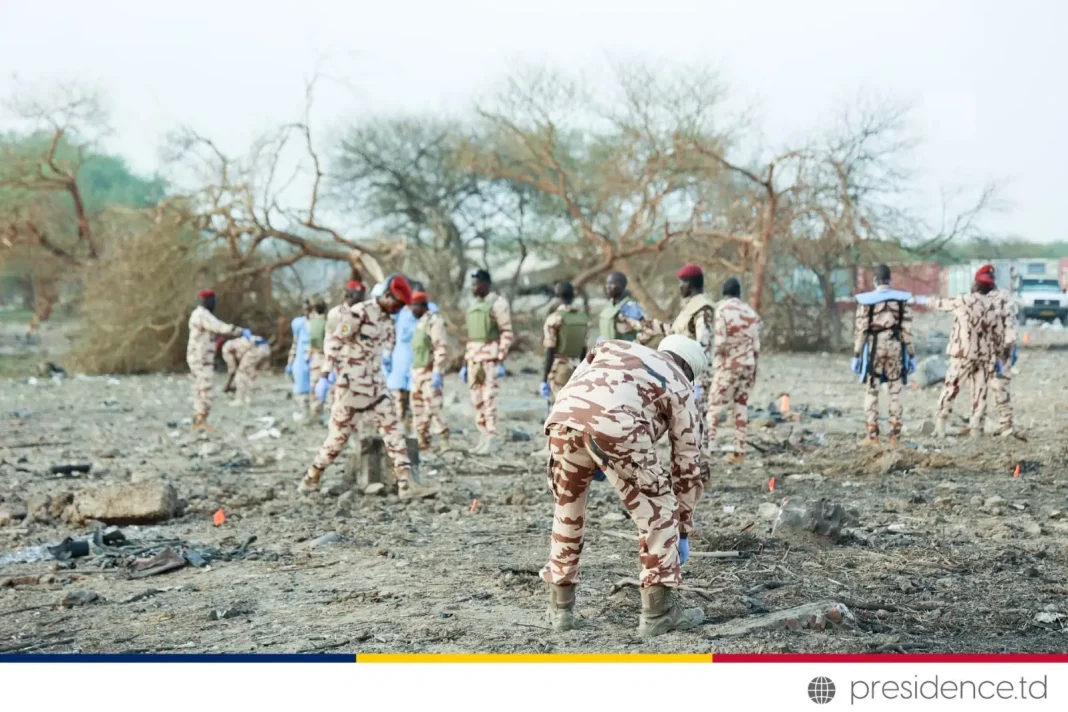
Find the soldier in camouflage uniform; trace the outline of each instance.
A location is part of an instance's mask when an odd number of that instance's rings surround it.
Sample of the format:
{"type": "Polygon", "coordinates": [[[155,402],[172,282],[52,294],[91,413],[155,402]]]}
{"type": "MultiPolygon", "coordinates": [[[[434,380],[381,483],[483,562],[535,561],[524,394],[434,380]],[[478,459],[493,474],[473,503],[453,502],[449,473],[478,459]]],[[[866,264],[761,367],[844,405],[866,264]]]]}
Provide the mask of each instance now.
{"type": "Polygon", "coordinates": [[[667,333],[665,325],[645,314],[641,307],[627,291],[628,279],[623,273],[615,272],[606,277],[605,292],[610,303],[602,310],[599,320],[599,339],[617,339],[627,341],[636,341],[642,344],[650,344],[667,333]]]}
{"type": "Polygon", "coordinates": [[[555,297],[562,303],[546,319],[543,329],[543,345],[545,349],[545,355],[543,367],[543,380],[540,385],[540,394],[545,398],[554,399],[556,394],[568,381],[571,375],[587,352],[588,318],[585,312],[574,304],[575,294],[573,285],[566,280],[557,284],[554,289],[555,297]]]}
{"type": "Polygon", "coordinates": [[[241,337],[228,340],[222,348],[222,355],[229,372],[229,377],[224,392],[236,391],[232,405],[250,405],[252,391],[259,371],[269,364],[271,352],[267,340],[253,335],[250,330],[244,329],[241,337]]]}
{"type": "Polygon", "coordinates": [[[860,442],[862,446],[877,445],[879,441],[878,400],[881,384],[886,382],[889,396],[889,440],[891,445],[897,444],[901,434],[903,411],[901,395],[908,373],[913,373],[916,368],[911,332],[912,314],[908,302],[912,297],[910,293],[894,290],[890,288],[891,270],[886,264],[879,264],[873,271],[876,287],[874,291],[857,295],[857,304],[852,369],[866,385],[864,404],[866,423],[866,437],[860,442]]]}
{"type": "MultiPolygon", "coordinates": [[[[312,308],[308,318],[309,344],[308,358],[309,362],[310,384],[315,385],[324,374],[325,368],[324,355],[327,305],[324,301],[318,300],[312,304],[312,308]]],[[[309,409],[312,423],[317,422],[323,407],[323,402],[314,393],[310,399],[310,405],[309,409]]]]}
{"type": "Polygon", "coordinates": [[[475,300],[467,313],[467,325],[468,339],[465,352],[465,363],[460,372],[461,380],[469,385],[471,399],[476,411],[476,425],[480,434],[479,443],[472,449],[471,454],[488,454],[492,449],[497,433],[497,398],[499,387],[497,379],[505,376],[504,362],[515,339],[511,322],[510,308],[506,299],[492,291],[491,279],[487,270],[479,269],[472,273],[472,290],[475,300]]]}
{"type": "MultiPolygon", "coordinates": [[[[346,285],[342,303],[334,306],[327,312],[324,336],[324,354],[329,348],[328,343],[331,339],[334,330],[343,313],[356,304],[363,301],[366,295],[366,289],[362,282],[355,280],[350,280],[346,285]]],[[[320,388],[321,391],[325,390],[326,396],[320,399],[323,408],[329,412],[332,406],[333,396],[333,389],[327,384],[325,388],[320,388]]],[[[329,375],[329,370],[325,366],[325,355],[324,357],[324,367],[320,369],[320,379],[329,375]]],[[[335,344],[334,349],[341,349],[340,358],[344,358],[343,345],[335,344]]],[[[357,416],[357,429],[359,429],[360,416],[357,416]]]]}
{"type": "Polygon", "coordinates": [[[691,628],[704,619],[701,610],[683,610],[671,593],[681,582],[681,565],[689,557],[689,537],[693,529],[693,511],[704,489],[700,465],[700,417],[693,385],[708,365],[700,344],[674,334],[664,339],[659,350],[619,340],[602,341],[593,347],[558,396],[545,425],[550,451],[547,474],[555,502],[549,561],[540,574],[550,588],[549,621],[555,631],[569,630],[578,624],[573,615],[580,554],[583,548],[587,495],[594,476],[602,472],[617,491],[639,533],[640,583],[642,610],[638,632],[642,637],[691,628]],[[657,457],[656,442],[667,434],[672,451],[670,468],[657,457]]]}
{"type": "Polygon", "coordinates": [[[411,398],[413,422],[421,450],[430,449],[432,433],[438,437],[440,450],[447,451],[450,432],[443,419],[444,404],[443,383],[447,353],[447,333],[444,319],[441,314],[430,310],[428,305],[429,299],[425,292],[420,291],[413,293],[410,309],[417,320],[412,341],[413,358],[411,376],[411,398]]]}
{"type": "MultiPolygon", "coordinates": [[[[995,288],[989,293],[995,302],[997,318],[1002,323],[1003,343],[1001,348],[997,349],[998,359],[995,365],[995,374],[991,389],[993,393],[995,405],[1000,421],[999,435],[1008,436],[1014,434],[1011,395],[1011,377],[1016,358],[1017,333],[1016,329],[1018,316],[1016,303],[1010,294],[1004,290],[995,288]]],[[[979,271],[988,273],[994,279],[995,274],[993,265],[984,265],[979,271]]]]}
{"type": "MultiPolygon", "coordinates": [[[[702,268],[693,264],[689,264],[678,270],[679,290],[683,301],[679,314],[670,327],[670,333],[680,334],[698,342],[704,347],[709,363],[713,363],[714,355],[715,301],[704,292],[704,278],[702,268]]],[[[707,403],[712,381],[712,372],[710,368],[703,376],[697,388],[699,408],[705,414],[708,408],[707,403]]]]}
{"type": "Polygon", "coordinates": [[[405,437],[389,395],[381,365],[383,350],[391,348],[394,340],[394,328],[391,316],[412,300],[410,285],[403,276],[392,275],[375,288],[371,300],[361,302],[342,311],[326,346],[325,358],[334,378],[335,393],[327,437],[300,484],[300,492],[311,492],[318,489],[322,473],[339,456],[355,429],[357,414],[370,412],[375,419],[393,465],[400,499],[408,499],[435,495],[435,491],[413,482],[405,437]]]}
{"type": "Polygon", "coordinates": [[[215,336],[238,336],[242,334],[242,329],[219,320],[214,314],[216,303],[215,293],[211,290],[203,290],[198,293],[198,305],[192,312],[188,323],[187,362],[194,380],[194,409],[193,430],[208,429],[207,420],[210,413],[214,378],[214,364],[216,349],[215,336]]]}
{"type": "Polygon", "coordinates": [[[1004,324],[999,314],[996,298],[991,293],[996,287],[993,277],[988,273],[980,271],[976,275],[972,293],[952,298],[917,299],[917,303],[928,303],[933,310],[952,312],[955,318],[947,351],[950,361],[938,406],[936,433],[939,437],[945,437],[947,421],[963,382],[969,381],[972,393],[972,413],[967,431],[973,438],[981,434],[989,382],[994,377],[999,354],[1004,344],[1004,324]]]}
{"type": "Polygon", "coordinates": [[[735,435],[734,452],[725,457],[727,463],[738,464],[743,463],[746,437],[748,397],[755,383],[760,346],[761,317],[747,304],[741,300],[741,284],[736,278],[730,278],[723,284],[722,293],[724,298],[718,303],[715,313],[714,334],[715,343],[713,365],[715,370],[709,396],[710,404],[707,417],[708,445],[709,456],[716,445],[716,435],[721,414],[729,412],[733,406],[735,435]]]}

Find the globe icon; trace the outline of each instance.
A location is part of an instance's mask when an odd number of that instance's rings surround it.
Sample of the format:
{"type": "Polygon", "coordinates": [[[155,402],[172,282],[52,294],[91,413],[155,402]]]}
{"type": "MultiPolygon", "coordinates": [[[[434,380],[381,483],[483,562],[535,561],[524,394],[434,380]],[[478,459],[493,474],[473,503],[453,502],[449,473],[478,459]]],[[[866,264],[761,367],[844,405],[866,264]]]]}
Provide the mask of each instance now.
{"type": "Polygon", "coordinates": [[[828,703],[834,699],[836,691],[835,685],[832,680],[826,677],[820,676],[811,680],[808,686],[808,695],[813,702],[820,705],[828,703]]]}

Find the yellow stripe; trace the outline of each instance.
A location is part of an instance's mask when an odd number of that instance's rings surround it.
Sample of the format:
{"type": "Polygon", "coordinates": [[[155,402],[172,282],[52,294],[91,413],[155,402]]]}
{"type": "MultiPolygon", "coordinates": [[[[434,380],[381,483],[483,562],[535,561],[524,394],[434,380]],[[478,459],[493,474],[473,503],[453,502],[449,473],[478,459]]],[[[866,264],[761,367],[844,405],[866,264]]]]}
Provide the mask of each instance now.
{"type": "Polygon", "coordinates": [[[368,654],[357,654],[357,663],[710,663],[714,660],[712,654],[480,654],[368,654]]]}

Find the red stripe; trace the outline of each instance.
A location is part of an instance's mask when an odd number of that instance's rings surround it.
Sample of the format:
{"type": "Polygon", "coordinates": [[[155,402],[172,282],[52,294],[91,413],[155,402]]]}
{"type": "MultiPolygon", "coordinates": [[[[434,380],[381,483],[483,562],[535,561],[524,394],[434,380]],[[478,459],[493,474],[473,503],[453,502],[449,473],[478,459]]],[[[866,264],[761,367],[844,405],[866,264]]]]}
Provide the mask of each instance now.
{"type": "Polygon", "coordinates": [[[749,654],[713,653],[713,663],[1068,663],[1068,654],[1001,654],[989,653],[967,654],[844,654],[826,653],[778,654],[749,654]]]}

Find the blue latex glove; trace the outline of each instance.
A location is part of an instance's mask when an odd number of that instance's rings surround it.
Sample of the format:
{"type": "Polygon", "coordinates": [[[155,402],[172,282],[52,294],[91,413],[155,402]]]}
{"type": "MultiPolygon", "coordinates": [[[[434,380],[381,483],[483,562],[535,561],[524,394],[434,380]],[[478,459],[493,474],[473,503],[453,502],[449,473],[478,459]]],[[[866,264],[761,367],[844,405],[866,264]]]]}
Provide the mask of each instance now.
{"type": "Polygon", "coordinates": [[[242,336],[247,339],[251,340],[252,336],[252,334],[251,330],[247,328],[243,328],[242,331],[242,336]]]}
{"type": "Polygon", "coordinates": [[[431,385],[434,390],[441,390],[443,387],[443,377],[441,373],[435,372],[432,374],[431,385]]]}
{"type": "Polygon", "coordinates": [[[640,321],[646,318],[643,310],[636,302],[628,301],[621,306],[619,313],[625,317],[628,318],[640,321]]]}
{"type": "Polygon", "coordinates": [[[330,385],[328,377],[324,376],[320,377],[315,385],[314,392],[317,399],[321,402],[325,402],[330,385]]]}
{"type": "Polygon", "coordinates": [[[1000,360],[995,362],[994,369],[997,376],[1002,376],[1003,366],[1000,360]]]}
{"type": "Polygon", "coordinates": [[[548,383],[544,381],[540,383],[539,390],[540,395],[545,398],[551,398],[551,392],[550,387],[548,383]]]}
{"type": "Polygon", "coordinates": [[[336,383],[337,379],[337,375],[335,371],[331,371],[328,377],[328,383],[332,385],[336,383]]]}
{"type": "Polygon", "coordinates": [[[392,356],[388,356],[382,358],[382,364],[383,368],[388,375],[392,371],[392,356]]]}
{"type": "Polygon", "coordinates": [[[287,377],[291,377],[293,372],[293,368],[292,363],[287,363],[286,367],[285,368],[285,374],[287,377]]]}
{"type": "Polygon", "coordinates": [[[602,470],[596,469],[594,472],[593,479],[596,481],[605,481],[606,477],[602,470]]]}
{"type": "Polygon", "coordinates": [[[851,369],[853,373],[857,375],[861,375],[861,361],[860,357],[853,357],[851,361],[851,369]]]}
{"type": "Polygon", "coordinates": [[[678,544],[678,549],[680,560],[680,564],[685,564],[690,556],[690,544],[688,538],[680,538],[678,544]]]}
{"type": "Polygon", "coordinates": [[[498,378],[502,378],[506,377],[506,370],[503,364],[498,363],[497,370],[496,374],[498,378]]]}
{"type": "Polygon", "coordinates": [[[908,371],[909,375],[915,373],[917,369],[917,362],[914,357],[910,357],[907,364],[908,371]]]}
{"type": "Polygon", "coordinates": [[[267,339],[260,337],[255,339],[254,340],[254,344],[257,346],[262,346],[267,344],[268,343],[267,339]]]}
{"type": "Polygon", "coordinates": [[[703,390],[701,386],[699,385],[695,385],[694,390],[697,400],[701,399],[703,394],[703,390]]]}
{"type": "Polygon", "coordinates": [[[467,382],[468,370],[466,365],[461,368],[459,374],[460,379],[462,383],[466,384],[467,382]]]}

